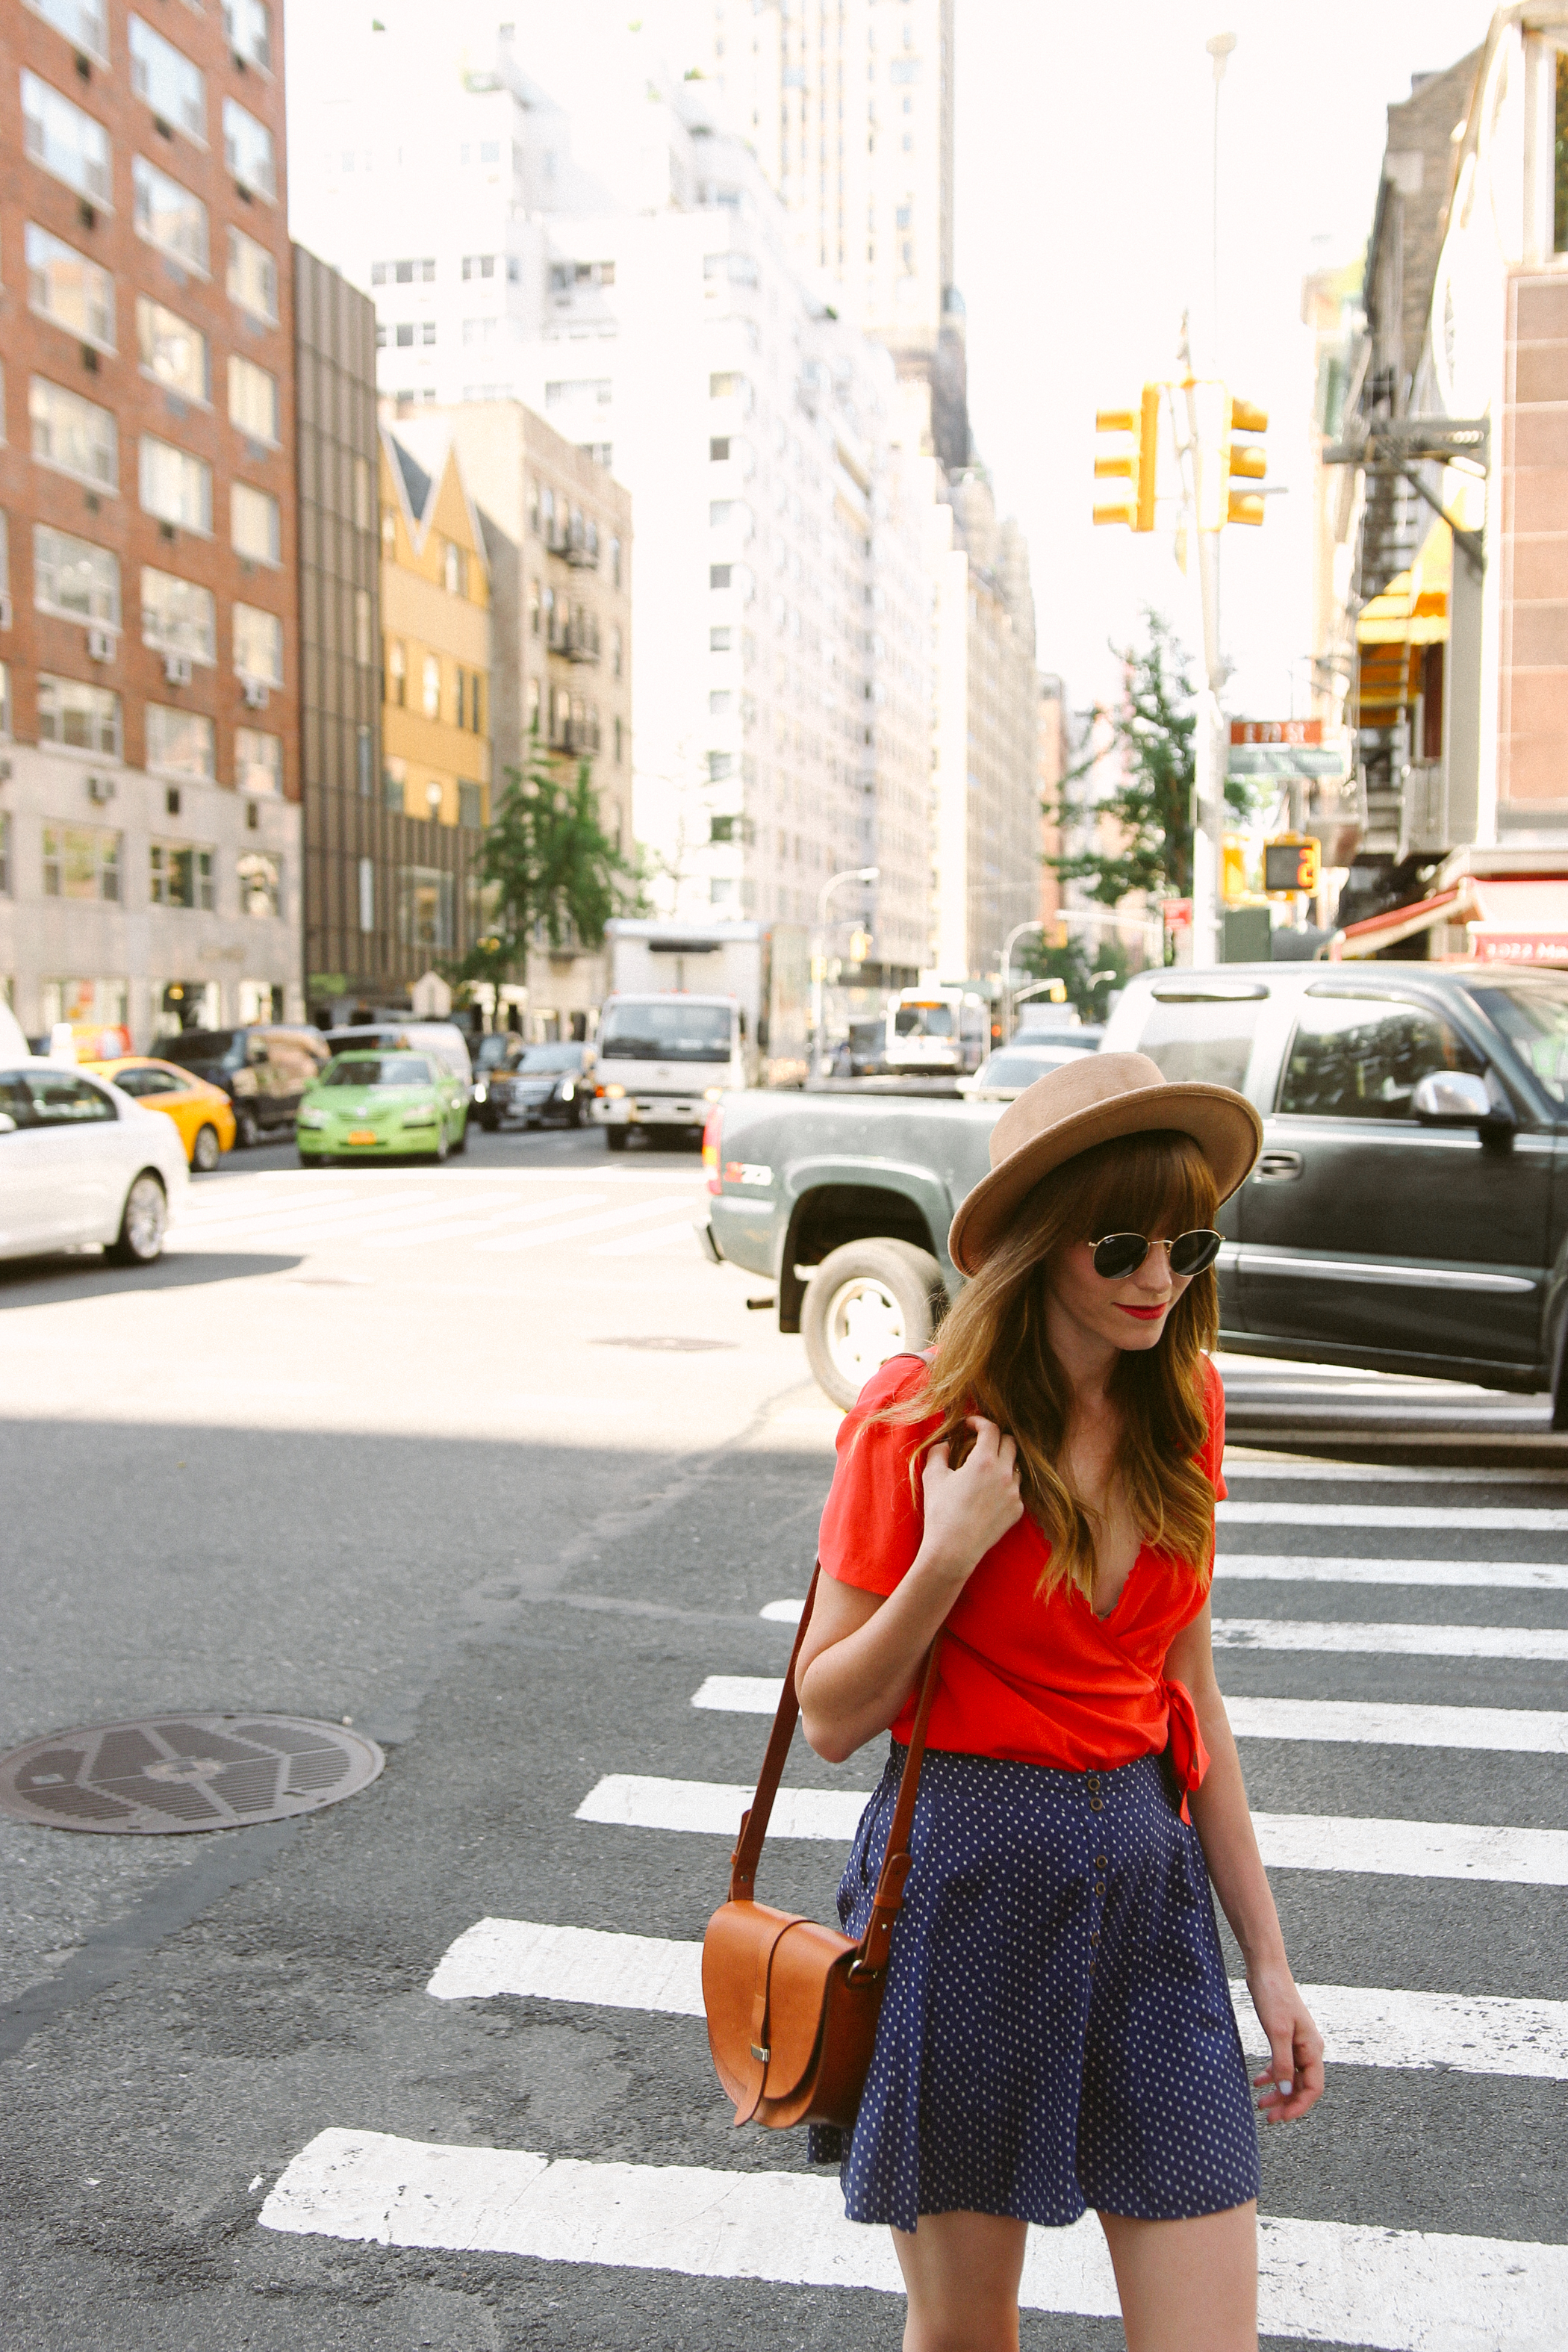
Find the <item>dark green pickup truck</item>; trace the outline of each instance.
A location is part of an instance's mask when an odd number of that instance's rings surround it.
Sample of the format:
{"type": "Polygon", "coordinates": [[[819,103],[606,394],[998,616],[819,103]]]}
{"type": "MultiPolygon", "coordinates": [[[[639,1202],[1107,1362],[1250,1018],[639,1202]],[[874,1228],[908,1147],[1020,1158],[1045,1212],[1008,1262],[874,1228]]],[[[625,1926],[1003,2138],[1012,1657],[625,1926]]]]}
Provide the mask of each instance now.
{"type": "MultiPolygon", "coordinates": [[[[1144,1052],[1173,1079],[1208,1079],[1243,1091],[1265,1118],[1265,1145],[1256,1172],[1220,1213],[1222,1345],[1234,1351],[1436,1376],[1521,1391],[1552,1391],[1555,1426],[1568,1426],[1568,1383],[1563,1377],[1568,1286],[1568,972],[1388,962],[1242,966],[1136,977],[1113,1013],[1101,1050],[1144,1052]]],[[[843,1405],[888,1354],[924,1344],[959,1280],[945,1246],[955,1205],[985,1169],[996,1106],[862,1094],[729,1094],[709,1126],[709,1252],[776,1283],[780,1329],[803,1332],[815,1377],[843,1405]]]]}

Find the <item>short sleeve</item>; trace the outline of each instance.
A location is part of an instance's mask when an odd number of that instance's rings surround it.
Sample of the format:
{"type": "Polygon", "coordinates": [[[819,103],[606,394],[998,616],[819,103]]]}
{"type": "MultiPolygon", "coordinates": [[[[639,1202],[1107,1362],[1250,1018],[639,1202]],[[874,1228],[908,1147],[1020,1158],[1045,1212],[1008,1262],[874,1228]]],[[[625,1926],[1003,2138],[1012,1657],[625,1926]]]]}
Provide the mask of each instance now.
{"type": "Polygon", "coordinates": [[[889,1423],[870,1419],[879,1409],[910,1395],[923,1377],[924,1368],[903,1360],[874,1375],[841,1426],[837,1443],[837,1463],[820,1525],[818,1553],[822,1571],[841,1582],[884,1596],[893,1591],[913,1562],[923,1533],[923,1516],[909,1480],[911,1454],[932,1423],[889,1423]]]}
{"type": "Polygon", "coordinates": [[[1227,1491],[1223,1471],[1225,1443],[1225,1394],[1222,1378],[1210,1358],[1204,1358],[1205,1398],[1206,1433],[1201,1454],[1202,1463],[1214,1486],[1216,1500],[1226,1498],[1227,1491]]]}

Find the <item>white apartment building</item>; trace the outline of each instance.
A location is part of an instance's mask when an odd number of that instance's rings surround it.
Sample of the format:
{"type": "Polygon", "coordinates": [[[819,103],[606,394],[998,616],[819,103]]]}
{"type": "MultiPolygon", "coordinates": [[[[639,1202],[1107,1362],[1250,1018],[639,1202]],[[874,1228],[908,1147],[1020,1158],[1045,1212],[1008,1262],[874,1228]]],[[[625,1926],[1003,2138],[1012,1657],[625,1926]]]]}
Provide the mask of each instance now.
{"type": "Polygon", "coordinates": [[[914,971],[930,936],[930,467],[903,441],[896,370],[889,352],[830,314],[802,280],[789,220],[752,152],[717,126],[718,93],[701,81],[641,97],[627,167],[616,192],[593,187],[573,162],[562,115],[524,78],[505,38],[444,59],[426,47],[412,89],[368,51],[361,102],[333,109],[334,145],[300,136],[296,191],[315,189],[310,232],[377,302],[382,392],[403,405],[517,397],[631,490],[635,522],[633,729],[635,830],[653,862],[659,913],[815,922],[823,887],[836,873],[876,863],[882,876],[868,893],[836,893],[828,952],[842,953],[852,924],[869,927],[874,963],[914,971]]]}

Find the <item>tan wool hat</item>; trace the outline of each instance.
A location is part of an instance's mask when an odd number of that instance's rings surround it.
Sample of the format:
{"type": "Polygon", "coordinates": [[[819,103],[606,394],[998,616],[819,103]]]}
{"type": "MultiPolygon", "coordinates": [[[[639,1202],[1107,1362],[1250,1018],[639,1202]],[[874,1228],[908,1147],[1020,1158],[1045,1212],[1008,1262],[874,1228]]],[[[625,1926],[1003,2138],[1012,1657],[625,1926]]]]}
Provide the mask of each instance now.
{"type": "Polygon", "coordinates": [[[1099,1053],[1078,1057],[1035,1081],[1004,1109],[990,1138],[991,1171],[963,1200],[950,1227],[949,1254],[961,1274],[975,1274],[1025,1195],[1047,1174],[1092,1147],[1115,1139],[1154,1130],[1180,1131],[1195,1140],[1214,1172],[1222,1202],[1241,1185],[1258,1157],[1263,1133],[1259,1114],[1244,1097],[1229,1088],[1204,1082],[1169,1083],[1154,1061],[1138,1053],[1099,1053]]]}

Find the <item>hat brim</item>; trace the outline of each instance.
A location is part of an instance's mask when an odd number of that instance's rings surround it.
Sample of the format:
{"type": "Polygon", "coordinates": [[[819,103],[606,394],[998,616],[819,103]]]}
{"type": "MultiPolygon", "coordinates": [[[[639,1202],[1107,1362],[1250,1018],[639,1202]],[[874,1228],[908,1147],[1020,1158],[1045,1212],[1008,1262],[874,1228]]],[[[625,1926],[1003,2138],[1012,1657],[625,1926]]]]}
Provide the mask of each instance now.
{"type": "Polygon", "coordinates": [[[1040,1180],[1072,1159],[1101,1143],[1142,1132],[1174,1131],[1187,1135],[1199,1146],[1215,1176],[1220,1202],[1226,1200],[1248,1176],[1261,1149],[1263,1130],[1260,1116],[1245,1097],[1228,1088],[1197,1081],[1137,1088],[1089,1107],[1035,1136],[981,1180],[960,1204],[950,1228],[948,1253],[958,1272],[969,1276],[976,1273],[1020,1202],[1040,1180]]]}

